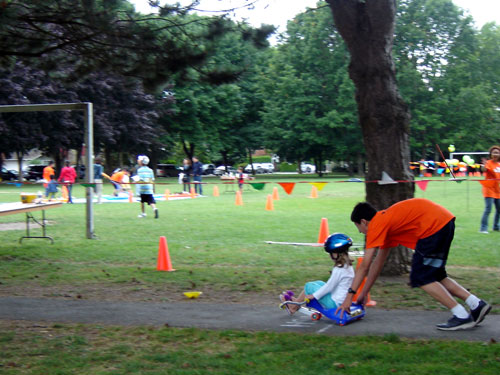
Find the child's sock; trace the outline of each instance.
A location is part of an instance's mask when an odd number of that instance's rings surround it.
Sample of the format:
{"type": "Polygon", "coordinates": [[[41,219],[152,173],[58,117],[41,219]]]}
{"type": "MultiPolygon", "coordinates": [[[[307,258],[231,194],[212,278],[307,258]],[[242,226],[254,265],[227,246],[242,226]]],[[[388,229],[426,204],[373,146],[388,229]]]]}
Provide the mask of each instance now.
{"type": "Polygon", "coordinates": [[[469,307],[472,310],[476,309],[478,307],[480,300],[479,298],[474,295],[471,294],[465,301],[465,302],[469,307]]]}
{"type": "Polygon", "coordinates": [[[456,306],[451,309],[451,312],[457,317],[461,319],[466,319],[469,315],[469,314],[465,308],[462,305],[458,304],[456,306]]]}

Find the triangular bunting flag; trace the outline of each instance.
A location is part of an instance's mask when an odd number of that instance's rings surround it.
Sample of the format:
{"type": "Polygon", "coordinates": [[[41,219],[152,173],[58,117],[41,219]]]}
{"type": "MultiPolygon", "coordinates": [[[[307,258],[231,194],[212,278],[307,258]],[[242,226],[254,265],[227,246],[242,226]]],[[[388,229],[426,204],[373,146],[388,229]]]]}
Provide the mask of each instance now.
{"type": "Polygon", "coordinates": [[[314,186],[319,190],[317,191],[321,191],[327,183],[325,182],[311,182],[313,183],[309,183],[314,186]]]}
{"type": "Polygon", "coordinates": [[[278,183],[285,191],[288,195],[290,195],[294,189],[295,183],[278,183]]]}
{"type": "Polygon", "coordinates": [[[263,190],[265,186],[265,183],[249,183],[254,189],[259,190],[263,190]]]}
{"type": "Polygon", "coordinates": [[[427,180],[418,180],[420,181],[415,181],[415,182],[422,191],[425,191],[427,187],[429,181],[427,180]]]}
{"type": "Polygon", "coordinates": [[[381,185],[392,184],[396,184],[397,182],[392,179],[385,171],[382,171],[382,179],[378,181],[378,184],[381,185]]]}
{"type": "Polygon", "coordinates": [[[81,185],[85,187],[88,187],[96,189],[95,188],[96,184],[94,183],[82,183],[81,185]]]}

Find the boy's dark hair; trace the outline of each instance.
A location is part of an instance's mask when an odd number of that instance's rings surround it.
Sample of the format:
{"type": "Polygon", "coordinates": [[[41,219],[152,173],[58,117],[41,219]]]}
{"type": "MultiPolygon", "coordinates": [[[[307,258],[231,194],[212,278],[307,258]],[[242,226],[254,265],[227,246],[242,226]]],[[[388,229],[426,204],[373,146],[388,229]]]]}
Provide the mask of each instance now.
{"type": "Polygon", "coordinates": [[[362,219],[369,221],[374,217],[377,212],[377,211],[373,206],[366,202],[359,202],[354,208],[351,215],[351,221],[355,223],[360,224],[362,219]]]}
{"type": "Polygon", "coordinates": [[[50,179],[53,180],[57,179],[56,178],[56,176],[54,175],[50,175],[50,179]]]}

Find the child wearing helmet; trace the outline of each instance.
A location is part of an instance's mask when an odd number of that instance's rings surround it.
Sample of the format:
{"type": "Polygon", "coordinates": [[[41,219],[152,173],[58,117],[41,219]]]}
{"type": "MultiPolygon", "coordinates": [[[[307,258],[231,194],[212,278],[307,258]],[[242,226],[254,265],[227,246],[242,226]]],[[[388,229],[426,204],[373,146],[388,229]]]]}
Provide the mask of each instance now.
{"type": "MultiPolygon", "coordinates": [[[[284,292],[279,298],[283,302],[290,299],[294,302],[303,302],[306,298],[310,300],[316,299],[325,309],[335,309],[343,302],[348,293],[350,287],[354,278],[354,271],[352,265],[352,261],[348,254],[349,247],[352,245],[352,239],[346,235],[341,233],[334,233],[325,241],[324,248],[334,263],[330,277],[326,283],[320,280],[305,283],[304,289],[298,297],[290,297],[284,292]]],[[[285,305],[289,314],[295,313],[300,307],[299,305],[285,305]]]]}

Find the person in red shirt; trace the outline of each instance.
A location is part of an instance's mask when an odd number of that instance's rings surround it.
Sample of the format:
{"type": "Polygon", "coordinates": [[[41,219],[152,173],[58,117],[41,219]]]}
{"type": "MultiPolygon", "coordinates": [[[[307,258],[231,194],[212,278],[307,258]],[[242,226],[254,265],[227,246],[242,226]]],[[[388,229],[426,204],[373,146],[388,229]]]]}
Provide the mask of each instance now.
{"type": "Polygon", "coordinates": [[[68,202],[66,203],[73,203],[72,200],[72,186],[74,183],[77,175],[75,169],[71,166],[69,161],[65,161],[65,167],[62,168],[61,171],[58,181],[67,187],[68,193],[68,202]]]}
{"type": "Polygon", "coordinates": [[[415,250],[412,261],[410,277],[410,283],[412,287],[419,287],[439,302],[451,310],[453,317],[446,323],[438,324],[437,328],[441,330],[455,330],[471,328],[479,324],[491,310],[491,305],[470,293],[455,281],[447,276],[445,267],[451,243],[454,237],[455,219],[454,215],[444,207],[425,199],[415,198],[399,202],[384,210],[378,211],[368,203],[360,203],[355,206],[351,215],[351,219],[360,232],[366,235],[366,248],[363,261],[357,269],[352,285],[346,298],[338,310],[349,311],[353,297],[366,276],[366,281],[363,289],[358,296],[358,303],[363,304],[367,295],[381,271],[392,247],[402,245],[415,250]],[[470,315],[461,304],[457,303],[454,297],[462,299],[470,307],[470,315]]]}
{"type": "Polygon", "coordinates": [[[500,146],[494,145],[489,150],[489,160],[484,159],[482,160],[483,164],[481,168],[485,175],[485,181],[481,181],[482,185],[483,194],[485,202],[485,209],[482,216],[480,229],[480,233],[488,234],[488,219],[494,204],[496,211],[493,221],[493,231],[500,231],[500,146]]]}

